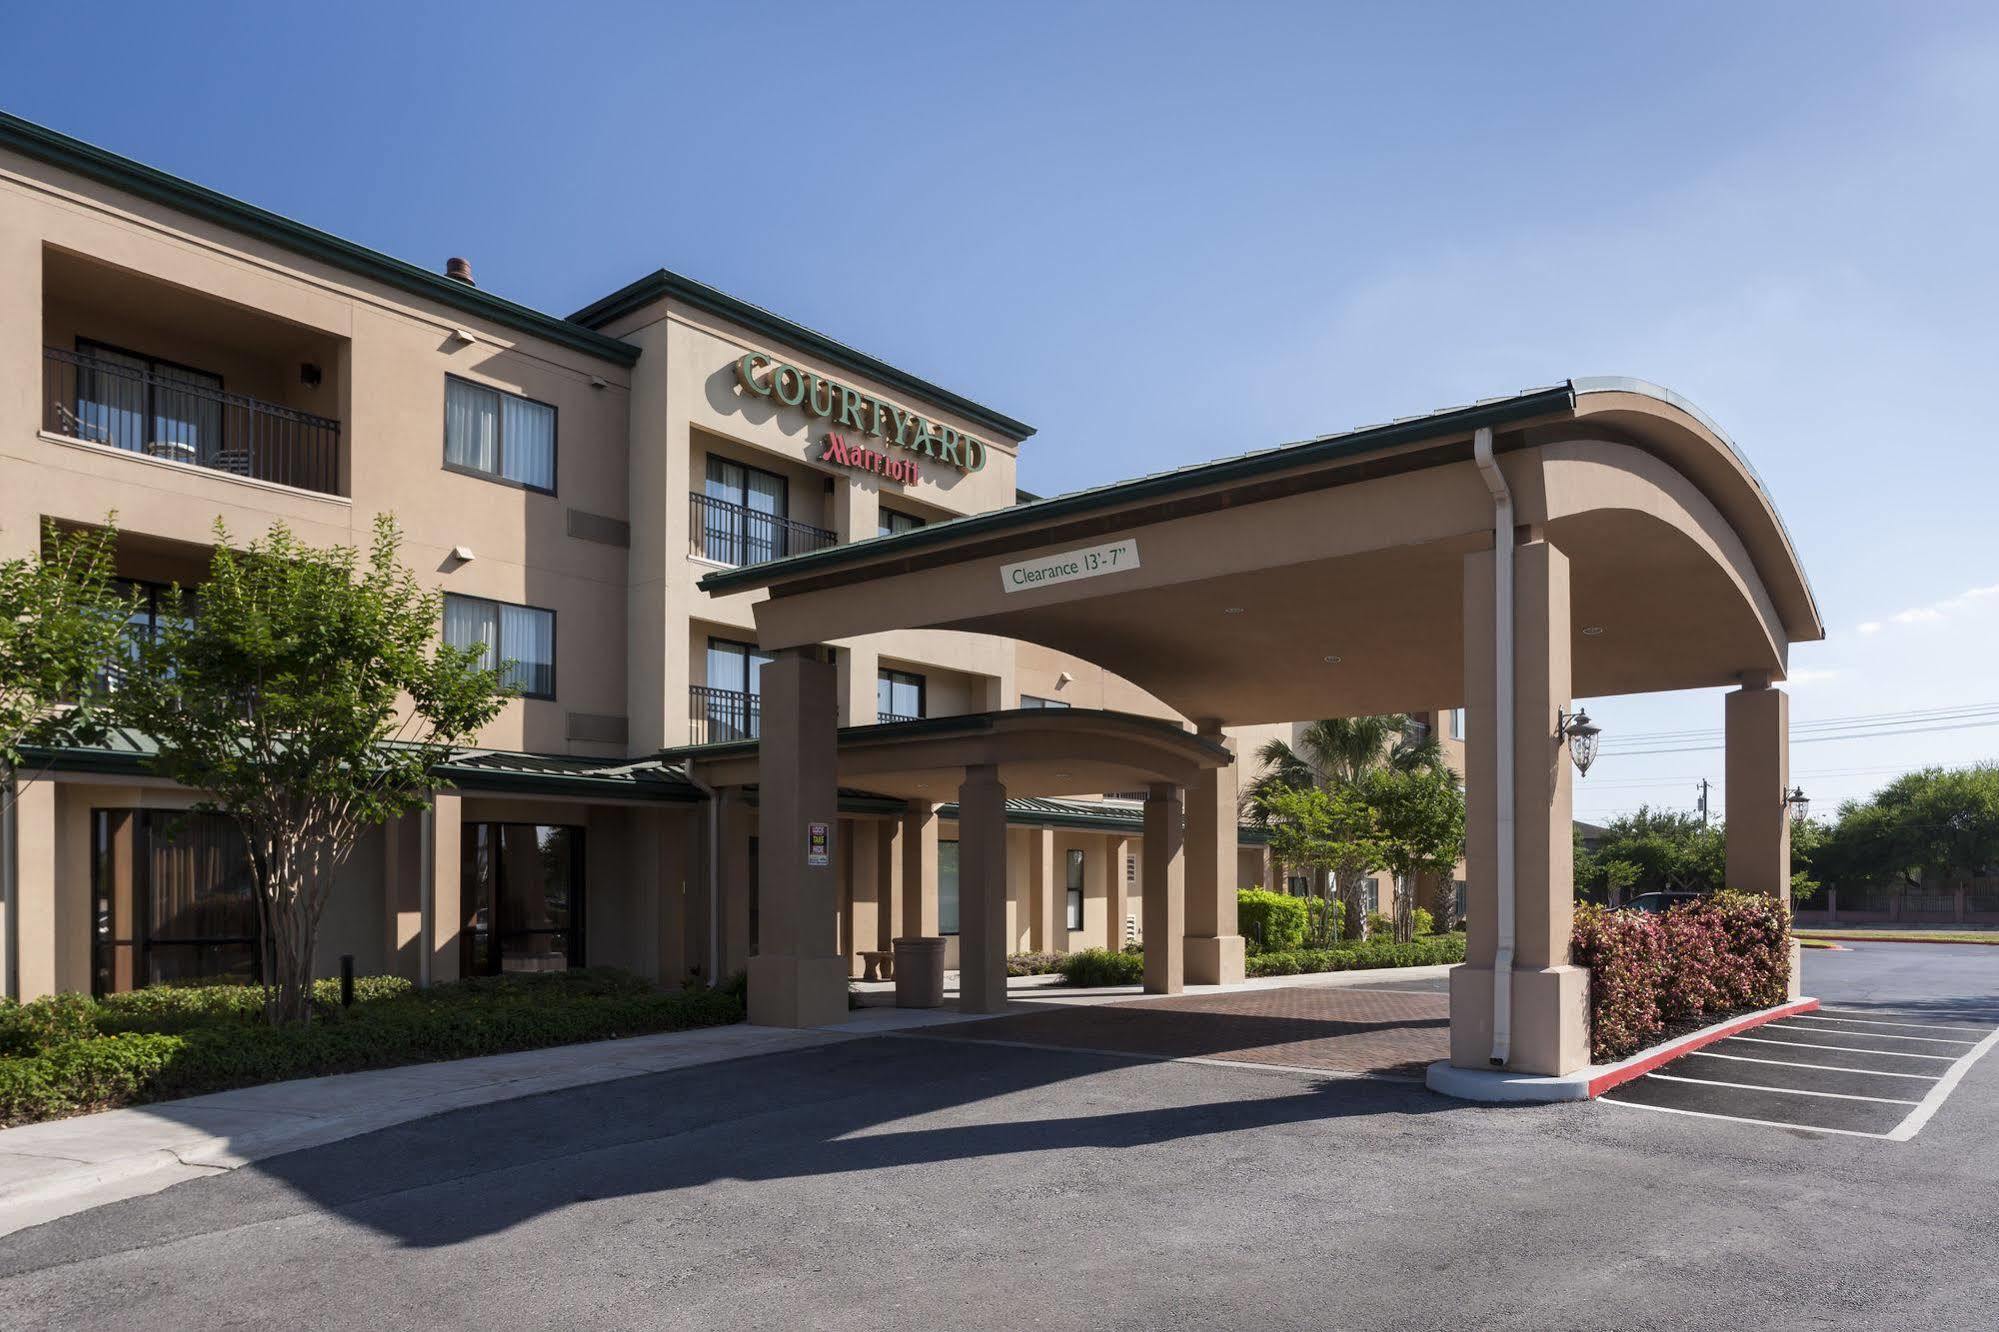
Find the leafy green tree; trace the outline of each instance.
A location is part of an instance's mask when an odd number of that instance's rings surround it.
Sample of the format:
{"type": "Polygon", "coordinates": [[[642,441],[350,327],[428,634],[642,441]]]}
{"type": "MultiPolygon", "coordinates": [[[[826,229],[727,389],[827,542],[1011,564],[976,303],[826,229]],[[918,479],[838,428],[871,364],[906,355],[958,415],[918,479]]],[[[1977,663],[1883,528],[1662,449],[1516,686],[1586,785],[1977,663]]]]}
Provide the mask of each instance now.
{"type": "Polygon", "coordinates": [[[1810,849],[1810,866],[1813,876],[1836,887],[1846,884],[1915,883],[1922,880],[1944,883],[1956,876],[1979,874],[1999,865],[1999,765],[1983,764],[1961,769],[1926,768],[1898,777],[1865,802],[1849,802],[1840,809],[1838,820],[1810,849]]]}
{"type": "MultiPolygon", "coordinates": [[[[1357,793],[1372,772],[1383,771],[1448,773],[1441,743],[1430,729],[1401,713],[1313,721],[1300,732],[1295,744],[1274,738],[1257,752],[1264,770],[1248,784],[1242,801],[1250,821],[1263,825],[1270,821],[1270,801],[1279,793],[1314,788],[1357,793]]],[[[1364,870],[1334,872],[1342,917],[1358,922],[1362,919],[1361,898],[1363,879],[1381,867],[1377,864],[1364,870]]]]}
{"type": "Polygon", "coordinates": [[[1428,768],[1403,769],[1383,768],[1368,775],[1361,788],[1362,797],[1375,813],[1382,866],[1395,877],[1394,932],[1397,943],[1413,942],[1415,928],[1415,882],[1418,875],[1448,873],[1464,853],[1466,814],[1464,793],[1451,773],[1428,768]]]}
{"type": "Polygon", "coordinates": [[[51,747],[89,743],[102,738],[108,724],[97,679],[118,654],[130,603],[120,592],[114,576],[116,535],[114,527],[68,531],[48,522],[40,554],[0,562],[0,811],[8,807],[20,785],[33,776],[22,769],[22,746],[51,747]]]}
{"type": "MultiPolygon", "coordinates": [[[[1283,863],[1312,869],[1315,886],[1330,872],[1336,884],[1357,880],[1384,867],[1383,847],[1374,809],[1357,789],[1308,786],[1270,790],[1266,798],[1273,855],[1283,863]]],[[[1324,946],[1333,940],[1334,900],[1329,895],[1317,917],[1317,946],[1324,946]]],[[[1345,912],[1343,900],[1339,914],[1358,924],[1359,911],[1345,912]]]]}
{"type": "Polygon", "coordinates": [[[1697,815],[1642,807],[1633,814],[1622,816],[1606,824],[1594,853],[1576,858],[1576,887],[1578,896],[1596,897],[1608,893],[1614,874],[1616,886],[1624,895],[1663,890],[1705,892],[1721,891],[1726,885],[1726,840],[1720,825],[1704,825],[1697,815]]]}
{"type": "Polygon", "coordinates": [[[134,669],[113,697],[119,716],[158,743],[157,771],[205,794],[204,807],[232,818],[245,836],[260,908],[267,1014],[274,1024],[308,1020],[313,943],[336,877],[366,829],[425,806],[440,783],[433,767],[495,716],[503,703],[498,662],[482,661],[483,649],[453,649],[438,643],[442,600],[399,563],[399,535],[392,519],[378,517],[365,566],[357,549],[307,547],[282,523],[239,552],[218,520],[209,578],[200,587],[198,607],[176,586],[157,636],[138,647],[134,669]]]}

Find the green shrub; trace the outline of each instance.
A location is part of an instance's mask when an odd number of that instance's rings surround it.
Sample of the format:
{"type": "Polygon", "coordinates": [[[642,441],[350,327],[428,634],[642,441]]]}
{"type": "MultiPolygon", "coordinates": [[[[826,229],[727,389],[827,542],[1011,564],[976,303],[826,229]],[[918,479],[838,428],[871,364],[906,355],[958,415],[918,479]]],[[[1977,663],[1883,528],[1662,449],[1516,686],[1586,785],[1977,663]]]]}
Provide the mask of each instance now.
{"type": "Polygon", "coordinates": [[[419,990],[398,978],[371,978],[356,985],[357,1002],[350,1010],[328,1003],[305,1027],[272,1028],[262,1020],[262,993],[253,987],[160,988],[98,1001],[71,994],[27,1005],[1,1006],[0,1121],[9,1124],[286,1079],[723,1024],[742,1020],[743,1000],[726,991],[659,992],[641,978],[607,968],[480,978],[419,990]]]}
{"type": "Polygon", "coordinates": [[[1419,937],[1431,935],[1436,932],[1434,915],[1427,909],[1418,907],[1413,910],[1413,927],[1415,935],[1419,937]]]}
{"type": "Polygon", "coordinates": [[[1387,937],[1392,938],[1394,933],[1394,922],[1392,916],[1376,911],[1367,913],[1365,917],[1366,937],[1371,938],[1387,937]]]}
{"type": "Polygon", "coordinates": [[[1011,954],[1007,957],[1007,975],[1018,977],[1059,973],[1064,954],[1049,952],[1011,954]]]}
{"type": "Polygon", "coordinates": [[[1295,949],[1304,943],[1307,920],[1307,910],[1304,898],[1254,888],[1237,891],[1239,930],[1251,951],[1295,949]]]}
{"type": "Polygon", "coordinates": [[[1249,976],[1272,976],[1383,968],[1455,964],[1465,960],[1465,936],[1461,934],[1431,935],[1408,944],[1397,944],[1390,938],[1354,942],[1328,949],[1302,949],[1258,954],[1247,958],[1246,969],[1249,976]]]}
{"type": "Polygon", "coordinates": [[[1116,952],[1100,948],[1092,948],[1067,955],[1061,961],[1059,971],[1069,985],[1092,988],[1133,984],[1141,981],[1143,976],[1143,953],[1129,948],[1116,952]]]}

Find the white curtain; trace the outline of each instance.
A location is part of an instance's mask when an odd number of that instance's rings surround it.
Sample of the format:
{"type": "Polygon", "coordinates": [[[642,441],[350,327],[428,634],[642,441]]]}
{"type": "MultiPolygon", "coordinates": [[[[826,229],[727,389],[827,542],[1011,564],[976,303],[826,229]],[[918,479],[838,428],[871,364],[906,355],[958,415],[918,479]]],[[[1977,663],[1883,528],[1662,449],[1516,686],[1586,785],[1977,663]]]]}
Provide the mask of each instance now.
{"type": "Polygon", "coordinates": [[[498,624],[494,604],[462,597],[446,595],[444,610],[444,639],[447,645],[456,648],[479,647],[484,649],[483,665],[491,666],[496,660],[495,653],[499,645],[498,624]]]}
{"type": "Polygon", "coordinates": [[[555,410],[547,405],[511,395],[501,397],[503,454],[500,473],[507,479],[546,490],[555,490],[555,410]]]}
{"type": "Polygon", "coordinates": [[[501,659],[510,663],[507,682],[517,685],[524,694],[546,696],[554,694],[554,672],[553,613],[528,607],[500,605],[499,609],[499,642],[501,659]]]}
{"type": "Polygon", "coordinates": [[[446,380],[446,461],[450,464],[490,473],[498,469],[499,395],[494,391],[451,379],[446,380]]]}

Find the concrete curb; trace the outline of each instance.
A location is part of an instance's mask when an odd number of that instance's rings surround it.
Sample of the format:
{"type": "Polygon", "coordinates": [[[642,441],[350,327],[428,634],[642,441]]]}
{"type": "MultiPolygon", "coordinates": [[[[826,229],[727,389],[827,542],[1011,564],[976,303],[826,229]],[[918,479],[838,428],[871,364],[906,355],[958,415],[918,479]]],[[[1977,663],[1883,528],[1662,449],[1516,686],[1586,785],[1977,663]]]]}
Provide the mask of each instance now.
{"type": "Polygon", "coordinates": [[[1942,946],[1999,946],[1999,936],[1975,939],[1951,939],[1928,937],[1897,937],[1890,935],[1855,933],[1830,933],[1813,931],[1796,936],[1800,941],[1837,941],[1867,943],[1919,944],[1942,946]]]}
{"type": "Polygon", "coordinates": [[[1534,1075],[1495,1070],[1458,1068],[1443,1060],[1429,1065],[1424,1082],[1431,1090],[1462,1100],[1496,1104],[1543,1104],[1592,1099],[1688,1053],[1766,1023],[1819,1009],[1821,1000],[1804,997],[1779,1006],[1735,1017],[1649,1048],[1614,1064],[1587,1066],[1564,1076],[1534,1075]]]}

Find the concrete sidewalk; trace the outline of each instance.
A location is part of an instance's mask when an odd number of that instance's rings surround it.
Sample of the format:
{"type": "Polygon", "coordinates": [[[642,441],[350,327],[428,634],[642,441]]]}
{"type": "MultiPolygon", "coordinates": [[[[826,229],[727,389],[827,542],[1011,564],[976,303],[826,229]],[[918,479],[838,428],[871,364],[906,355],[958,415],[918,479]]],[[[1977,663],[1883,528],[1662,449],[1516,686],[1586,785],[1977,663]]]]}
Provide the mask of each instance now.
{"type": "MultiPolygon", "coordinates": [[[[944,1009],[894,1009],[891,996],[866,995],[845,1024],[803,1031],[743,1024],[282,1082],[0,1130],[0,1236],[124,1198],[157,1192],[181,1181],[229,1171],[252,1162],[462,1108],[596,1083],[994,1016],[958,1013],[950,986],[944,1009]]],[[[1034,976],[1011,981],[1008,1013],[1046,1012],[1056,1006],[1127,1003],[1144,997],[1137,986],[1075,991],[1034,976]]],[[[1288,985],[1346,985],[1395,979],[1432,980],[1450,968],[1434,967],[1271,978],[1229,987],[1189,986],[1188,995],[1218,994],[1288,985]]]]}

